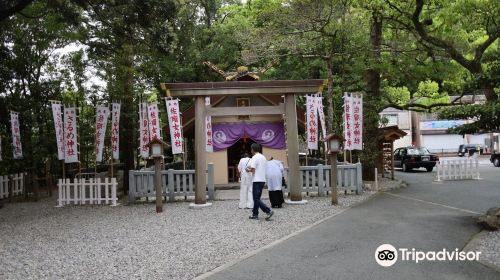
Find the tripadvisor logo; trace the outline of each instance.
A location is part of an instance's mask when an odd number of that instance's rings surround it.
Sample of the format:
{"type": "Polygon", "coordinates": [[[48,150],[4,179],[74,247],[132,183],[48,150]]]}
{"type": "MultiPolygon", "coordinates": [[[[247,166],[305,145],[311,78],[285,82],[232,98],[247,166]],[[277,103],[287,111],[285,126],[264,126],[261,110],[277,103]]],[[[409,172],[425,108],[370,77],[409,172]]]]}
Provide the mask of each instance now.
{"type": "Polygon", "coordinates": [[[429,251],[425,252],[414,249],[401,248],[397,249],[393,246],[389,244],[381,244],[375,251],[375,259],[378,264],[384,267],[389,267],[393,265],[398,261],[398,256],[400,261],[408,261],[418,263],[422,261],[477,261],[481,252],[477,252],[471,251],[467,252],[457,249],[450,251],[443,249],[439,251],[429,251]]]}

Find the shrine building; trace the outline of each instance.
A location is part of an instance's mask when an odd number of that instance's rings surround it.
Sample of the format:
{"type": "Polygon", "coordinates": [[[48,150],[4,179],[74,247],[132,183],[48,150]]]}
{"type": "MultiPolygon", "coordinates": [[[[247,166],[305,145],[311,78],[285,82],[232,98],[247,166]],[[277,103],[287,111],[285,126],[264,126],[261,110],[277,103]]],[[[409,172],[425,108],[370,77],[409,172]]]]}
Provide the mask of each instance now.
{"type": "MultiPolygon", "coordinates": [[[[258,81],[260,72],[250,72],[244,67],[240,67],[237,72],[226,73],[217,69],[217,73],[221,73],[226,77],[226,82],[174,83],[163,83],[161,87],[174,97],[181,98],[195,98],[194,104],[183,112],[182,119],[184,137],[194,139],[196,174],[205,170],[207,162],[213,162],[215,170],[215,185],[226,185],[237,182],[237,166],[243,152],[250,153],[250,144],[255,143],[261,144],[264,154],[268,159],[272,157],[282,161],[290,170],[290,183],[298,186],[299,162],[298,135],[305,131],[305,110],[297,106],[295,101],[296,95],[316,94],[320,89],[324,80],[288,80],[258,81]],[[206,152],[205,116],[211,116],[213,145],[213,152],[206,152]],[[210,98],[210,104],[206,103],[205,97],[210,98]]],[[[197,183],[204,179],[197,175],[197,183]]],[[[293,192],[296,186],[291,186],[293,192]]],[[[296,196],[294,200],[301,200],[296,196]]]]}

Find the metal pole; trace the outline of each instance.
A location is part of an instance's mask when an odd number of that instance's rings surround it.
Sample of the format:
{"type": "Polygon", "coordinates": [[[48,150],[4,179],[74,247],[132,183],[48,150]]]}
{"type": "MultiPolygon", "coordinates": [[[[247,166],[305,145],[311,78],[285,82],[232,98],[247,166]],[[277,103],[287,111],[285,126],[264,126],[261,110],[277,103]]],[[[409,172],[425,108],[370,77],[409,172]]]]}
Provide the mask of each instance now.
{"type": "Polygon", "coordinates": [[[156,213],[160,213],[163,212],[163,200],[161,184],[161,157],[156,157],[154,158],[155,166],[155,177],[154,182],[155,186],[156,198],[156,213]]]}
{"type": "Polygon", "coordinates": [[[331,163],[331,169],[330,180],[332,201],[332,205],[338,205],[337,183],[337,152],[332,152],[331,155],[330,159],[331,163]]]}

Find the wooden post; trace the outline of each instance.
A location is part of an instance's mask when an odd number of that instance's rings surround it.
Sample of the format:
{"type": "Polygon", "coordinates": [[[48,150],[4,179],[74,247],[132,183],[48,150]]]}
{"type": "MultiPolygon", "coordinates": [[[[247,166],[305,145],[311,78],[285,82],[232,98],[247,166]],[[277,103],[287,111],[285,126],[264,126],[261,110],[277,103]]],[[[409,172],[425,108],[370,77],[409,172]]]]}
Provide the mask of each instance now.
{"type": "Polygon", "coordinates": [[[330,181],[332,201],[332,205],[337,205],[338,203],[337,183],[337,154],[336,152],[332,152],[330,157],[331,167],[330,181]]]}
{"type": "Polygon", "coordinates": [[[300,184],[299,155],[298,140],[298,131],[296,109],[296,103],[294,94],[285,94],[285,107],[286,121],[287,135],[286,133],[287,140],[288,160],[290,179],[289,185],[290,191],[290,195],[291,201],[302,201],[302,187],[300,184]]]}
{"type": "Polygon", "coordinates": [[[205,100],[204,96],[197,96],[195,102],[195,170],[195,176],[196,180],[195,193],[195,204],[206,204],[206,164],[205,141],[205,100]]]}
{"type": "Polygon", "coordinates": [[[161,181],[161,164],[162,158],[160,157],[156,157],[154,158],[155,166],[155,174],[154,181],[156,196],[156,213],[160,213],[163,212],[163,199],[161,181]]]}
{"type": "Polygon", "coordinates": [[[391,141],[391,179],[394,180],[394,141],[391,141]]]}

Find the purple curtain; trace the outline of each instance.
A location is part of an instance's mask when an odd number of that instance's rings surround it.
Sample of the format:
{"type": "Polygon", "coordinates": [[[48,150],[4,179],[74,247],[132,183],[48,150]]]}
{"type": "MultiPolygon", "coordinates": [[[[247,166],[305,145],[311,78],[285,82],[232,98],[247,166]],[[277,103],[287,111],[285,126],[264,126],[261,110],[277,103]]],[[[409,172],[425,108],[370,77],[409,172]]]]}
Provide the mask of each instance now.
{"type": "Polygon", "coordinates": [[[265,147],[277,149],[285,149],[285,136],[283,123],[279,122],[272,122],[268,123],[235,123],[213,124],[213,135],[214,151],[224,150],[233,145],[240,139],[245,136],[250,138],[257,143],[265,147]]]}

